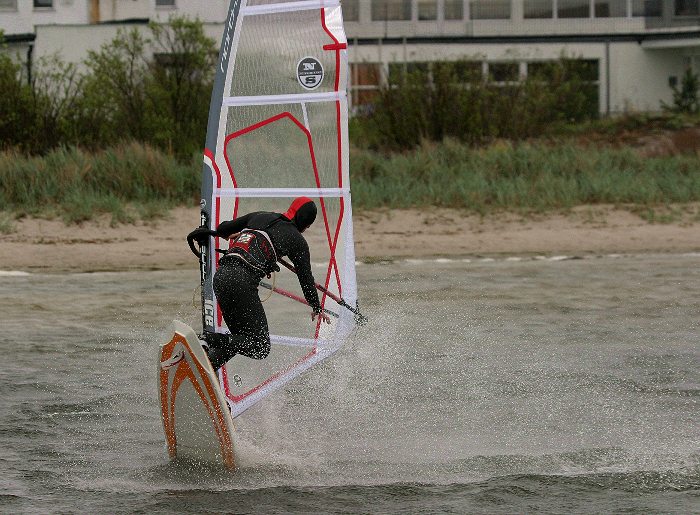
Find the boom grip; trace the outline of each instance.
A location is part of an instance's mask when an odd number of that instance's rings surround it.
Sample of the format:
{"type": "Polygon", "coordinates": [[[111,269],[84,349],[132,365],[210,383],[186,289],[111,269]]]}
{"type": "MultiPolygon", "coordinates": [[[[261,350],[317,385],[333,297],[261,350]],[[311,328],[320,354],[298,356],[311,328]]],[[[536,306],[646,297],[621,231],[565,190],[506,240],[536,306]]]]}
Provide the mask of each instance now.
{"type": "Polygon", "coordinates": [[[187,241],[190,248],[193,253],[199,258],[201,258],[201,252],[195,247],[194,243],[195,241],[201,246],[205,245],[201,240],[212,236],[216,236],[216,232],[204,226],[201,226],[191,232],[187,236],[187,241]]]}
{"type": "Polygon", "coordinates": [[[194,238],[193,233],[189,233],[187,237],[187,241],[190,248],[193,253],[199,258],[201,258],[201,252],[195,247],[194,242],[194,238]]]}

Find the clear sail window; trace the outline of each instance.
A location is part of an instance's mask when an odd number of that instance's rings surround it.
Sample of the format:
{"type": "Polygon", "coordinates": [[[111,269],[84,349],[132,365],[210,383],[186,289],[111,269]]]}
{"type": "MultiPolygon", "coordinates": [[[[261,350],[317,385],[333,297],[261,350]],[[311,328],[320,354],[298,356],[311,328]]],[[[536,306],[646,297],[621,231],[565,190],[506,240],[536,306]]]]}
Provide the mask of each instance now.
{"type": "Polygon", "coordinates": [[[498,19],[510,19],[511,15],[511,0],[471,0],[470,7],[470,13],[471,19],[477,20],[498,19]]]}
{"type": "Polygon", "coordinates": [[[373,21],[392,21],[411,20],[411,0],[376,0],[372,2],[372,11],[371,15],[373,21]]]}
{"type": "Polygon", "coordinates": [[[590,0],[558,0],[558,18],[590,18],[590,0]]]}

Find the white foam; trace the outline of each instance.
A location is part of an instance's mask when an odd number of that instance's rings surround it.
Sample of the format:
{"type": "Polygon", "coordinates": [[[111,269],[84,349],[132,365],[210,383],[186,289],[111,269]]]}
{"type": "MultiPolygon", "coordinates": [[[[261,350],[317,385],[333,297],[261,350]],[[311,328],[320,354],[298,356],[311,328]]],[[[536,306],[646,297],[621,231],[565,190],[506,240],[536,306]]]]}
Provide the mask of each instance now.
{"type": "Polygon", "coordinates": [[[31,275],[30,273],[22,271],[6,271],[0,270],[0,277],[22,277],[31,275]]]}

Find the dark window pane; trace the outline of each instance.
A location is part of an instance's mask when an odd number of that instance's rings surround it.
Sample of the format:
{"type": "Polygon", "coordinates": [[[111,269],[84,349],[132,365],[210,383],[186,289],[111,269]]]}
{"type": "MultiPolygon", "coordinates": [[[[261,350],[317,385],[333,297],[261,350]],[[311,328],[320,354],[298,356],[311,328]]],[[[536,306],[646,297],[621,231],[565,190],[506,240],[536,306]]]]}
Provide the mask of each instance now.
{"type": "Polygon", "coordinates": [[[524,5],[524,19],[545,19],[553,17],[553,0],[525,0],[524,5]]]}
{"type": "Polygon", "coordinates": [[[156,0],[156,6],[175,6],[175,0],[156,0]]]}
{"type": "Polygon", "coordinates": [[[595,16],[603,18],[608,17],[627,17],[627,0],[595,0],[595,16]]]}
{"type": "Polygon", "coordinates": [[[541,61],[528,63],[527,67],[529,79],[548,81],[552,81],[556,78],[567,77],[575,77],[587,83],[599,81],[599,64],[598,60],[592,59],[567,59],[559,61],[541,61]]]}
{"type": "Polygon", "coordinates": [[[558,0],[558,18],[586,18],[590,17],[590,4],[589,0],[558,0]]]}
{"type": "Polygon", "coordinates": [[[34,0],[33,3],[33,7],[36,8],[49,8],[53,7],[53,0],[34,0]]]}
{"type": "Polygon", "coordinates": [[[0,0],[0,9],[5,10],[16,10],[17,8],[17,0],[0,0]]]}
{"type": "Polygon", "coordinates": [[[353,81],[353,85],[364,86],[378,86],[380,82],[380,77],[381,63],[351,63],[351,80],[353,81]]]}
{"type": "Polygon", "coordinates": [[[700,14],[700,0],[675,0],[675,15],[680,16],[696,16],[700,14]]]}
{"type": "Polygon", "coordinates": [[[343,16],[344,21],[359,21],[359,0],[344,0],[341,4],[342,8],[343,16]]]}
{"type": "Polygon", "coordinates": [[[406,20],[411,20],[411,0],[374,0],[372,3],[372,21],[382,21],[387,20],[391,21],[406,20]]]}
{"type": "Polygon", "coordinates": [[[551,81],[555,78],[556,63],[547,61],[539,61],[537,62],[532,62],[527,64],[527,74],[529,79],[533,79],[547,81],[551,81]]]}
{"type": "Polygon", "coordinates": [[[518,63],[489,63],[488,67],[490,79],[495,82],[502,82],[517,81],[519,78],[519,67],[518,63]]]}
{"type": "Polygon", "coordinates": [[[426,62],[410,62],[406,64],[406,73],[414,77],[428,78],[430,66],[430,63],[426,62]]]}
{"type": "Polygon", "coordinates": [[[462,20],[464,16],[463,0],[444,0],[444,20],[462,20]]]}
{"type": "Polygon", "coordinates": [[[434,78],[437,82],[437,76],[451,79],[451,81],[459,83],[468,83],[482,80],[482,66],[481,62],[475,61],[457,61],[455,62],[441,61],[433,63],[432,69],[434,78]]]}
{"type": "Polygon", "coordinates": [[[405,67],[404,63],[399,63],[393,62],[395,63],[389,63],[388,68],[389,80],[392,82],[397,82],[403,80],[405,73],[405,67]]]}
{"type": "Polygon", "coordinates": [[[418,20],[437,20],[437,0],[424,0],[419,2],[418,3],[418,20]]]}
{"type": "Polygon", "coordinates": [[[596,82],[599,78],[599,71],[598,60],[592,59],[572,59],[564,61],[565,69],[571,74],[575,75],[584,81],[596,82]]]}
{"type": "Polygon", "coordinates": [[[639,17],[662,17],[662,4],[663,0],[633,0],[632,8],[633,8],[632,15],[639,17]]]}
{"type": "Polygon", "coordinates": [[[511,0],[471,0],[470,7],[470,16],[472,20],[487,19],[510,19],[511,15],[511,0]]]}
{"type": "Polygon", "coordinates": [[[380,89],[376,89],[363,89],[357,90],[353,92],[354,106],[370,105],[375,103],[380,89]]]}

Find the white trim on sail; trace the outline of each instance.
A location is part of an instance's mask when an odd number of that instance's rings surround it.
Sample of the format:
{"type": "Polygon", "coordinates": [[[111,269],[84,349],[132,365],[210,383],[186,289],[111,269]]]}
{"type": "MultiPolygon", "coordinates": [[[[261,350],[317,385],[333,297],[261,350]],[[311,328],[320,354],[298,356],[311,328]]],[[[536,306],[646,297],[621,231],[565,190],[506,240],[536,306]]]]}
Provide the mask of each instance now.
{"type": "Polygon", "coordinates": [[[326,347],[333,345],[333,343],[326,340],[298,337],[274,335],[270,335],[272,345],[273,344],[288,346],[316,347],[320,349],[326,347]]]}
{"type": "Polygon", "coordinates": [[[301,1],[280,3],[250,6],[243,7],[239,13],[245,16],[258,15],[289,12],[327,8],[340,6],[340,0],[303,0],[301,1]]]}
{"type": "Polygon", "coordinates": [[[307,197],[344,197],[350,194],[349,188],[222,188],[214,190],[214,195],[223,198],[248,197],[255,198],[267,197],[274,198],[282,198],[306,196],[307,197]]]}
{"type": "Polygon", "coordinates": [[[284,104],[297,104],[307,102],[335,102],[346,98],[347,95],[345,91],[332,91],[328,92],[291,94],[277,95],[243,96],[224,97],[221,105],[226,107],[237,106],[273,105],[284,104]]]}

